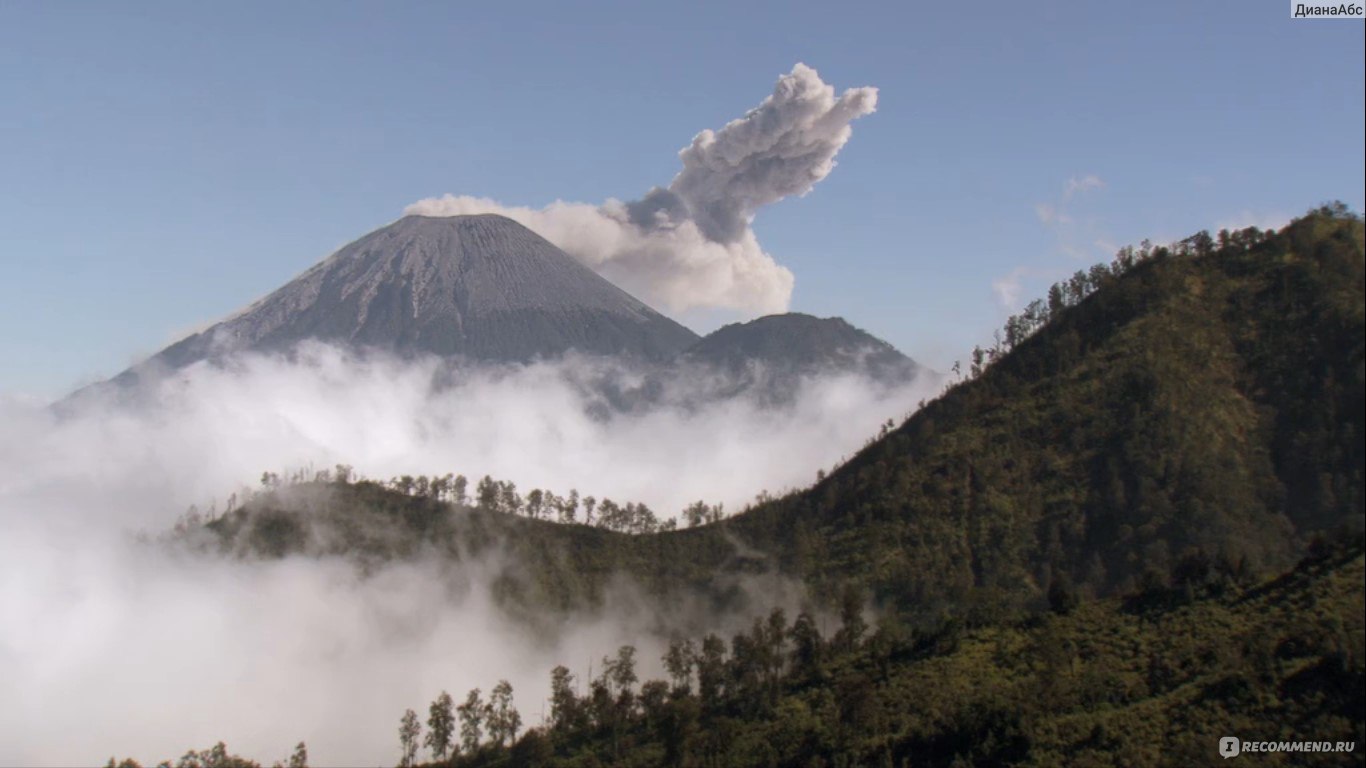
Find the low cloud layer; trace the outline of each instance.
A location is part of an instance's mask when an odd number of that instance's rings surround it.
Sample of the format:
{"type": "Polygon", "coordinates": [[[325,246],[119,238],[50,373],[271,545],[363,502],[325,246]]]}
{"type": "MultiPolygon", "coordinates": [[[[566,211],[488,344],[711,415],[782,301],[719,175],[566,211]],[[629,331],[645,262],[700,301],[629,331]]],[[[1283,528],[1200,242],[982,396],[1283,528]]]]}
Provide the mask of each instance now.
{"type": "Polygon", "coordinates": [[[533,637],[494,610],[483,587],[490,564],[452,564],[426,560],[391,565],[363,576],[346,560],[293,558],[270,563],[219,559],[140,541],[134,533],[166,531],[191,503],[206,507],[270,470],[346,462],[368,476],[456,472],[513,480],[524,490],[539,486],[647,503],[666,515],[699,498],[737,508],[760,491],[808,485],[816,472],[855,452],[884,419],[905,414],[927,392],[909,388],[889,392],[853,377],[809,380],[788,411],[766,411],[741,398],[703,407],[671,407],[605,417],[581,382],[601,376],[604,363],[585,360],[451,374],[436,362],[359,359],[325,345],[307,345],[292,357],[250,355],[218,365],[196,364],[155,385],[155,409],[90,398],[60,418],[33,403],[0,401],[0,672],[8,693],[0,702],[0,764],[92,764],[118,753],[151,762],[225,740],[231,749],[270,763],[303,738],[319,765],[384,764],[397,759],[395,729],[403,708],[421,709],[444,688],[456,695],[509,678],[527,724],[537,724],[551,666],[563,661],[582,677],[589,663],[626,641],[640,644],[644,674],[658,674],[658,645],[646,632],[652,618],[625,586],[606,612],[576,621],[556,638],[533,637]]]}
{"type": "Polygon", "coordinates": [[[634,202],[610,200],[600,205],[558,202],[541,209],[507,206],[486,198],[450,195],[422,200],[405,208],[405,214],[441,216],[498,212],[526,225],[647,302],[676,313],[696,308],[721,308],[760,314],[786,311],[791,297],[794,276],[761,247],[749,223],[760,208],[790,196],[806,194],[832,171],[837,153],[850,140],[852,121],[876,110],[877,89],[868,87],[850,89],[839,95],[811,68],[800,63],[779,79],[772,94],[753,110],[716,131],[703,130],[679,154],[683,167],[667,188],[656,187],[634,202]]]}

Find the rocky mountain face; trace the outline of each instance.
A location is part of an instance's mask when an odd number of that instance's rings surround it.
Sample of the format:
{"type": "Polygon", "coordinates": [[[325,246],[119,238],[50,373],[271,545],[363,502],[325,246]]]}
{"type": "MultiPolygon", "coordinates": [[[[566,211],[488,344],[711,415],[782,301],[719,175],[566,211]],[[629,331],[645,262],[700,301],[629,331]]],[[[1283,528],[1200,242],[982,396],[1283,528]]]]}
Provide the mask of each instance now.
{"type": "Polygon", "coordinates": [[[726,372],[741,374],[761,367],[773,374],[788,376],[811,375],[833,371],[860,371],[879,381],[890,382],[904,381],[917,375],[921,367],[885,341],[851,325],[841,318],[819,318],[798,312],[762,317],[752,321],[724,326],[685,350],[679,359],[694,365],[707,365],[726,372]]]}
{"type": "MultiPolygon", "coordinates": [[[[833,371],[859,372],[887,384],[907,381],[919,372],[918,366],[891,346],[837,318],[822,319],[800,314],[777,315],[724,327],[704,339],[620,289],[524,226],[497,214],[445,217],[409,216],[361,237],[249,307],[201,332],[182,339],[115,378],[118,385],[236,353],[286,351],[306,339],[405,356],[433,355],[451,360],[508,363],[554,358],[572,351],[612,359],[657,381],[685,376],[709,378],[695,400],[757,391],[767,399],[783,400],[805,376],[833,371]]],[[[623,396],[614,400],[639,404],[653,402],[654,396],[623,396]]]]}
{"type": "Polygon", "coordinates": [[[152,358],[152,362],[174,368],[230,351],[284,349],[308,338],[394,352],[506,362],[556,356],[570,350],[645,360],[664,360],[696,341],[697,335],[637,300],[522,225],[496,214],[452,217],[409,216],[360,238],[239,314],[172,345],[152,358]]]}
{"type": "Polygon", "coordinates": [[[895,349],[888,343],[837,318],[821,318],[799,313],[788,313],[725,326],[696,342],[647,378],[644,388],[613,398],[621,407],[637,408],[665,401],[696,405],[743,395],[769,406],[780,406],[793,402],[811,377],[850,374],[887,388],[904,385],[922,374],[935,375],[895,349]]]}

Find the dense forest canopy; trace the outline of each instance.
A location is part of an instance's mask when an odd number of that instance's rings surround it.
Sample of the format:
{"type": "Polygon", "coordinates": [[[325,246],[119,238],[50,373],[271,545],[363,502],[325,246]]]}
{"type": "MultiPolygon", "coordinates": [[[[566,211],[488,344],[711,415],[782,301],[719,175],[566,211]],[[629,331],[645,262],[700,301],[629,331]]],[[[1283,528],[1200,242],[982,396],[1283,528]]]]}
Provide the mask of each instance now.
{"type": "MultiPolygon", "coordinates": [[[[860,583],[883,606],[916,612],[1017,610],[1040,603],[1052,583],[1099,595],[1133,591],[1145,578],[1162,580],[1187,559],[1205,559],[1242,578],[1292,565],[1314,535],[1360,530],[1363,516],[1363,252],[1361,219],[1339,206],[1326,206],[1275,232],[1201,233],[1169,248],[1144,245],[1057,286],[1010,321],[995,348],[975,351],[966,378],[808,490],[765,501],[726,519],[703,503],[684,517],[701,527],[640,537],[537,522],[591,522],[576,499],[537,490],[531,504],[511,484],[486,478],[467,494],[447,478],[395,478],[400,497],[341,476],[297,504],[281,493],[265,493],[214,524],[225,544],[279,555],[306,548],[308,525],[356,528],[364,518],[397,519],[405,525],[383,527],[395,547],[411,552],[419,541],[436,541],[455,553],[504,534],[508,546],[545,570],[534,578],[542,588],[628,573],[661,590],[678,583],[705,584],[718,569],[762,567],[736,552],[735,541],[832,600],[846,582],[860,583]]],[[[671,525],[647,509],[613,503],[595,522],[621,533],[654,533],[671,525]]],[[[354,555],[379,544],[352,537],[330,547],[354,555]]]]}
{"type": "MultiPolygon", "coordinates": [[[[339,473],[293,485],[274,482],[202,529],[181,531],[195,545],[244,557],[347,556],[366,564],[435,553],[457,560],[496,550],[507,565],[496,582],[507,610],[537,622],[596,604],[609,581],[626,575],[658,600],[701,593],[716,607],[757,614],[753,629],[727,640],[685,625],[667,663],[675,679],[637,686],[630,648],[605,658],[601,677],[573,682],[557,669],[550,720],[518,735],[508,690],[492,687],[502,703],[435,701],[427,719],[434,759],[456,765],[819,765],[1094,764],[1207,762],[1213,730],[1270,728],[1361,741],[1363,465],[1366,458],[1362,219],[1338,204],[1317,209],[1279,231],[1203,232],[1169,247],[1125,248],[1111,264],[1078,273],[1009,321],[993,348],[975,350],[961,381],[814,485],[725,517],[703,504],[685,529],[613,503],[614,525],[594,526],[566,511],[566,498],[538,490],[535,503],[487,477],[471,495],[447,478],[375,483],[339,473]],[[807,608],[792,621],[734,588],[738,579],[763,573],[797,581],[807,589],[807,608]],[[839,629],[826,638],[812,623],[816,611],[838,612],[839,629]],[[461,743],[454,723],[473,728],[461,743]]],[[[402,721],[404,763],[416,761],[417,715],[402,721]]],[[[1324,761],[1361,764],[1360,752],[1324,761]]]]}

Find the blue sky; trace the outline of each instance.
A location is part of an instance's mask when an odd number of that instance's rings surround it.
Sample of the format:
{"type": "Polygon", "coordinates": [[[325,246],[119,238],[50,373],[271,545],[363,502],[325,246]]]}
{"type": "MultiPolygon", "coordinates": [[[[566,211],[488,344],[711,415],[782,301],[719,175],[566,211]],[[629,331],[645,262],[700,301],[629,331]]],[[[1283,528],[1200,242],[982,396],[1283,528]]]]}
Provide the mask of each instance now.
{"type": "Polygon", "coordinates": [[[806,62],[838,90],[867,84],[879,88],[878,112],[859,120],[834,172],[805,197],[761,209],[753,225],[765,249],[797,277],[792,310],[845,317],[930,365],[945,369],[1048,283],[1145,237],[1167,241],[1207,227],[1275,224],[1329,199],[1363,208],[1363,22],[1291,19],[1285,2],[866,4],[419,3],[151,4],[28,3],[0,2],[0,360],[0,393],[52,396],[104,376],[276,288],[341,245],[399,216],[416,199],[449,192],[490,197],[512,206],[636,197],[679,171],[678,153],[701,128],[719,128],[758,104],[795,62],[806,62]]]}

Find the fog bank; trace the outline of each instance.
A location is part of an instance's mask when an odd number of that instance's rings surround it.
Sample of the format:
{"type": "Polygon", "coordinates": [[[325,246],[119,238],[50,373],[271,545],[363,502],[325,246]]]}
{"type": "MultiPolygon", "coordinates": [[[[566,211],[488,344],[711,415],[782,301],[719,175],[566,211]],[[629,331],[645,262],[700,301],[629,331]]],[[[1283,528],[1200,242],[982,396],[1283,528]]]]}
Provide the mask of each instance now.
{"type": "Polygon", "coordinates": [[[250,355],[181,370],[125,403],[107,392],[81,401],[62,416],[28,402],[0,397],[0,672],[10,694],[0,701],[0,763],[47,765],[101,762],[114,752],[150,763],[225,740],[231,750],[269,764],[304,739],[316,765],[380,764],[397,761],[397,719],[408,706],[420,711],[444,688],[456,695],[509,678],[526,725],[538,724],[551,667],[564,662],[583,680],[589,663],[628,641],[639,645],[642,677],[659,673],[659,644],[648,632],[658,616],[624,583],[601,613],[580,617],[555,638],[531,637],[495,610],[484,587],[491,563],[452,565],[427,558],[393,564],[364,576],[343,559],[233,560],[195,554],[134,535],[166,531],[191,503],[203,507],[257,481],[262,471],[346,463],[368,477],[453,472],[515,481],[522,490],[538,487],[648,503],[660,515],[674,515],[690,501],[723,502],[734,511],[760,491],[807,486],[816,473],[857,450],[884,420],[903,416],[927,391],[913,386],[887,390],[850,375],[807,380],[786,409],[766,409],[743,397],[703,405],[672,402],[630,413],[605,410],[585,382],[604,375],[602,361],[576,360],[450,373],[437,362],[356,356],[315,343],[288,356],[250,355]]]}

